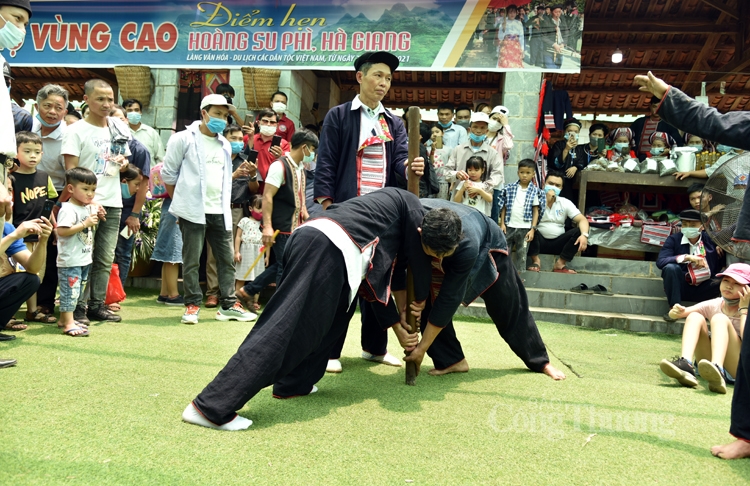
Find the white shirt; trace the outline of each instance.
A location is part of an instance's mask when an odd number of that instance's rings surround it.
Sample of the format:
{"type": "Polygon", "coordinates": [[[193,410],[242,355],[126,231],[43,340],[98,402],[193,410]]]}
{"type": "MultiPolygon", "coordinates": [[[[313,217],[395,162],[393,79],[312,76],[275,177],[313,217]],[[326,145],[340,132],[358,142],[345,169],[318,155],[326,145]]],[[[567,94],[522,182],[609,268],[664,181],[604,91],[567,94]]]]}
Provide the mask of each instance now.
{"type": "MultiPolygon", "coordinates": [[[[91,124],[84,119],[66,128],[63,135],[61,153],[65,155],[71,155],[79,158],[78,166],[93,171],[97,176],[98,181],[94,200],[99,204],[106,207],[122,208],[122,199],[120,185],[120,165],[110,162],[110,151],[112,143],[112,138],[109,127],[98,127],[91,124]]],[[[108,122],[116,124],[121,133],[126,134],[130,133],[128,128],[121,120],[114,118],[108,118],[108,122]]],[[[129,157],[131,153],[126,143],[124,156],[129,157]]]]}
{"type": "MultiPolygon", "coordinates": [[[[531,184],[524,189],[519,185],[517,190],[515,199],[511,207],[511,215],[508,227],[515,228],[531,228],[533,222],[529,221],[524,221],[524,206],[528,191],[531,184]]],[[[538,196],[534,196],[533,206],[538,206],[539,204],[538,196]]]]}
{"type": "Polygon", "coordinates": [[[567,218],[572,220],[581,213],[571,200],[563,197],[557,196],[555,201],[551,207],[546,207],[543,215],[538,224],[537,231],[546,239],[553,239],[558,237],[565,233],[565,222],[567,218]]]}
{"type": "MultiPolygon", "coordinates": [[[[285,182],[285,170],[284,165],[281,160],[275,160],[270,166],[265,181],[266,184],[270,184],[279,189],[285,182]]],[[[295,162],[288,152],[285,154],[292,166],[296,173],[297,179],[302,184],[302,177],[303,165],[295,162]]]]}
{"type": "MultiPolygon", "coordinates": [[[[387,114],[381,102],[375,110],[372,110],[361,102],[358,94],[352,102],[351,111],[360,110],[361,115],[360,126],[360,132],[358,144],[358,148],[362,146],[365,141],[371,137],[383,135],[383,131],[379,119],[381,114],[387,114]]],[[[384,149],[383,154],[383,163],[387,168],[386,153],[384,149]]]]}
{"type": "Polygon", "coordinates": [[[33,118],[32,132],[40,136],[42,140],[43,150],[41,161],[38,166],[38,169],[47,172],[51,179],[56,190],[61,193],[66,185],[65,176],[65,168],[64,157],[61,152],[62,146],[62,140],[67,126],[64,120],[48,136],[43,136],[41,132],[43,125],[35,118],[33,118]]]}
{"type": "Polygon", "coordinates": [[[206,195],[204,203],[205,214],[223,214],[222,201],[223,179],[221,176],[225,162],[225,157],[222,144],[216,136],[208,136],[201,134],[203,138],[203,160],[205,164],[205,172],[208,176],[206,179],[206,195]]]}
{"type": "MultiPolygon", "coordinates": [[[[71,267],[80,267],[88,265],[92,263],[92,254],[94,231],[94,227],[89,227],[67,237],[58,236],[58,254],[56,262],[58,267],[64,268],[71,267]]],[[[91,215],[89,206],[79,206],[71,202],[63,202],[57,216],[57,226],[65,228],[69,228],[81,223],[91,215]]]]}
{"type": "MultiPolygon", "coordinates": [[[[15,134],[15,125],[12,111],[10,95],[3,76],[0,86],[0,154],[4,154],[10,158],[15,158],[17,154],[15,134]]],[[[0,65],[5,62],[5,58],[0,54],[0,65]]]]}
{"type": "Polygon", "coordinates": [[[141,123],[137,130],[133,131],[131,130],[133,137],[142,143],[147,149],[151,157],[151,165],[152,167],[159,163],[162,163],[164,158],[164,148],[163,143],[159,134],[155,129],[145,124],[141,123]]]}
{"type": "MultiPolygon", "coordinates": [[[[462,200],[462,204],[473,207],[488,216],[491,216],[491,208],[492,210],[491,202],[485,200],[482,196],[478,195],[473,197],[469,197],[468,193],[464,193],[462,200]]],[[[485,189],[483,182],[461,181],[456,188],[456,194],[462,193],[467,185],[471,187],[473,186],[481,189],[485,189]]]]}

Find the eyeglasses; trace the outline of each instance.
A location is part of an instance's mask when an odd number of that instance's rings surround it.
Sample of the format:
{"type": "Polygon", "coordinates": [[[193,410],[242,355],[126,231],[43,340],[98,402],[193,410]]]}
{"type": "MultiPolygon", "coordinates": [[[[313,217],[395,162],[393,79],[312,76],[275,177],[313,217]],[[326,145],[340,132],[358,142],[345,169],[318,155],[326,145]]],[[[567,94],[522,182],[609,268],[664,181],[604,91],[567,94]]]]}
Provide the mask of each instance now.
{"type": "Polygon", "coordinates": [[[278,123],[277,121],[273,121],[265,119],[262,119],[258,121],[260,125],[277,125],[278,123]]]}

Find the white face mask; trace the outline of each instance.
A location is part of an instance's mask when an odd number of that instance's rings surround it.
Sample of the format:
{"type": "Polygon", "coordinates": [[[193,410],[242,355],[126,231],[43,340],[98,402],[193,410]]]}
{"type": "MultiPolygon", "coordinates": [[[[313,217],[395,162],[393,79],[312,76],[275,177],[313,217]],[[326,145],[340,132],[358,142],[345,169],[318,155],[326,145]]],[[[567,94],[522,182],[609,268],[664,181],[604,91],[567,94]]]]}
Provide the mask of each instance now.
{"type": "Polygon", "coordinates": [[[276,133],[276,126],[264,125],[263,124],[260,128],[260,134],[267,137],[272,136],[276,133]]]}
{"type": "Polygon", "coordinates": [[[285,113],[287,109],[287,105],[283,103],[279,102],[274,102],[273,104],[272,102],[272,107],[273,111],[279,114],[283,114],[285,113]]]}
{"type": "Polygon", "coordinates": [[[19,28],[14,24],[8,21],[1,15],[0,16],[5,22],[4,27],[0,31],[0,47],[9,49],[15,47],[21,43],[25,37],[26,31],[19,28]]]}
{"type": "Polygon", "coordinates": [[[488,125],[488,130],[491,132],[497,132],[502,128],[502,124],[498,121],[491,119],[488,125]]]}

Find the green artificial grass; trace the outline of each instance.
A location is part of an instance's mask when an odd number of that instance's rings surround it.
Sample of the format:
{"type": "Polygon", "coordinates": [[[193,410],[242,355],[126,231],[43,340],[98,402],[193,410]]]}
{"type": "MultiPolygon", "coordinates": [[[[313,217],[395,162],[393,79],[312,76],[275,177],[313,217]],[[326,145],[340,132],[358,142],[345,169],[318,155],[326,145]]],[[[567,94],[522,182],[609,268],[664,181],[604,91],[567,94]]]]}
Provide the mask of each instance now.
{"type": "MultiPolygon", "coordinates": [[[[0,343],[0,356],[17,358],[18,367],[0,370],[2,414],[0,441],[0,483],[9,485],[100,484],[217,485],[224,484],[387,485],[410,484],[747,484],[750,479],[750,460],[728,462],[711,457],[709,447],[732,440],[728,433],[732,388],[726,396],[709,393],[703,381],[697,391],[678,386],[659,372],[658,362],[679,353],[679,337],[592,330],[542,323],[539,328],[551,352],[552,363],[569,375],[562,383],[527,371],[488,322],[458,322],[456,328],[472,370],[466,374],[432,377],[426,374],[432,363],[426,359],[416,387],[404,386],[404,370],[359,360],[359,324],[355,316],[344,351],[342,374],[324,376],[315,395],[287,400],[272,400],[270,389],[263,390],[240,413],[255,422],[247,432],[220,432],[182,423],[181,411],[220,370],[248,333],[253,324],[214,321],[206,308],[197,326],[179,324],[182,308],[157,305],[154,292],[131,289],[122,311],[123,323],[93,325],[89,339],[64,337],[54,325],[32,325],[12,343],[0,343]]],[[[391,336],[390,351],[398,355],[396,340],[391,336]]]]}

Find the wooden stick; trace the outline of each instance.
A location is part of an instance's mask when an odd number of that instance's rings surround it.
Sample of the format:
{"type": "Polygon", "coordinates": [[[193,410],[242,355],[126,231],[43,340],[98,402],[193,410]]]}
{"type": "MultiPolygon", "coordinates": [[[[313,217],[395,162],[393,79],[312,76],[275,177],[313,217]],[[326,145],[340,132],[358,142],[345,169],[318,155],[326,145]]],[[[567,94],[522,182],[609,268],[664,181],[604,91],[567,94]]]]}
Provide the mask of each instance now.
{"type": "MultiPolygon", "coordinates": [[[[420,132],[420,125],[421,117],[419,108],[415,106],[410,106],[407,113],[408,131],[408,161],[409,169],[407,188],[409,192],[419,196],[419,185],[420,177],[416,175],[412,169],[412,163],[415,158],[419,157],[419,151],[421,139],[420,132]]],[[[418,333],[419,329],[416,317],[411,314],[410,304],[414,301],[415,297],[413,275],[410,266],[407,271],[407,275],[406,320],[410,327],[410,333],[418,333]]],[[[417,369],[415,364],[411,362],[407,362],[405,367],[406,373],[405,384],[411,386],[416,386],[417,369]]],[[[410,352],[405,353],[408,356],[410,352]]]]}
{"type": "MultiPolygon", "coordinates": [[[[250,273],[264,255],[270,250],[271,246],[265,245],[260,253],[253,263],[244,276],[245,281],[250,273]]],[[[276,236],[279,234],[280,230],[276,230],[273,235],[272,239],[275,241],[276,236]]]]}

